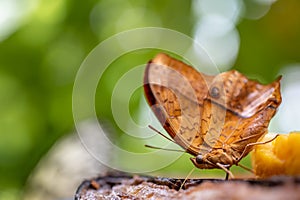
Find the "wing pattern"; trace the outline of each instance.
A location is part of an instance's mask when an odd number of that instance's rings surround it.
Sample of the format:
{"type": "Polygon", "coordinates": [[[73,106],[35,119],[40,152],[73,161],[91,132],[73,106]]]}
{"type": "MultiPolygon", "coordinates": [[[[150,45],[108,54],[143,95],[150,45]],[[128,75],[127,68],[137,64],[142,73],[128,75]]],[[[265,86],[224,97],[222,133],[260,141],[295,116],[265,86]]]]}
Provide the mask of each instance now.
{"type": "Polygon", "coordinates": [[[280,87],[280,78],[268,85],[262,85],[252,80],[247,79],[244,75],[234,70],[222,73],[215,76],[209,76],[197,71],[192,67],[170,57],[165,54],[158,54],[154,59],[149,62],[146,68],[144,79],[144,89],[146,98],[153,111],[164,128],[175,141],[188,152],[195,156],[199,154],[206,154],[215,149],[221,149],[227,145],[232,149],[236,158],[242,153],[248,143],[256,142],[262,136],[266,133],[270,120],[274,115],[281,102],[280,87]]]}

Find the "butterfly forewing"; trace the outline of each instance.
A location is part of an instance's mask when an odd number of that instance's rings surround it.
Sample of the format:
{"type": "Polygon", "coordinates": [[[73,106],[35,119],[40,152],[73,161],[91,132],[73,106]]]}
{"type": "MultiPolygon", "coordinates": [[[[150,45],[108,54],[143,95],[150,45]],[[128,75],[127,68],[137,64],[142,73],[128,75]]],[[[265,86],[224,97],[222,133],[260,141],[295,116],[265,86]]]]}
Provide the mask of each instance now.
{"type": "Polygon", "coordinates": [[[145,83],[144,87],[146,96],[151,107],[157,117],[169,134],[176,142],[193,155],[197,155],[199,151],[199,147],[203,140],[200,130],[201,117],[203,100],[200,102],[194,87],[198,86],[203,94],[202,96],[207,94],[207,87],[204,78],[197,74],[191,79],[187,78],[189,74],[194,74],[196,71],[192,68],[178,61],[174,60],[164,56],[153,60],[148,65],[146,70],[145,83]],[[194,79],[198,78],[201,84],[194,79]]]}

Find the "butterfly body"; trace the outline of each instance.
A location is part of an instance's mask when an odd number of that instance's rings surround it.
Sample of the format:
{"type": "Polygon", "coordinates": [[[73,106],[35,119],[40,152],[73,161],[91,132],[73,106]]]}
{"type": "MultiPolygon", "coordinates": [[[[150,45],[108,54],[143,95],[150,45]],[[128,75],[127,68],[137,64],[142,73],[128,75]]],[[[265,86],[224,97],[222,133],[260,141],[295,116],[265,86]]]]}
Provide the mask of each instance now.
{"type": "Polygon", "coordinates": [[[234,70],[222,73],[215,76],[206,75],[197,71],[193,68],[184,63],[170,57],[165,54],[158,54],[154,59],[149,62],[146,68],[144,80],[144,89],[146,98],[154,113],[164,128],[176,143],[182,147],[187,152],[194,156],[191,160],[197,168],[208,169],[224,167],[227,168],[236,164],[251,151],[251,145],[259,140],[267,131],[270,119],[275,115],[277,107],[281,104],[280,83],[280,78],[268,85],[262,85],[254,81],[248,79],[240,73],[234,70]]]}

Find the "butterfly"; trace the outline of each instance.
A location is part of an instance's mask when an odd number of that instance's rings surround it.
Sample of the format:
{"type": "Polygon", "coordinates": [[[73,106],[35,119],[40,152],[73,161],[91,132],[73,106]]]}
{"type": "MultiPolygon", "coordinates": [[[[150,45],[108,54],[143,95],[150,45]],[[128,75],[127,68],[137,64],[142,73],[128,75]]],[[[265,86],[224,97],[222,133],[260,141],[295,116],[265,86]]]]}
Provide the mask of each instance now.
{"type": "Polygon", "coordinates": [[[224,72],[214,76],[201,73],[190,66],[163,53],[160,53],[149,62],[146,67],[144,77],[144,91],[147,101],[158,120],[171,137],[173,141],[179,145],[188,153],[194,156],[190,159],[196,167],[202,169],[211,169],[216,168],[223,169],[226,173],[226,179],[229,175],[233,176],[229,169],[233,165],[239,165],[239,161],[249,153],[254,145],[263,144],[257,141],[267,133],[269,123],[281,102],[280,83],[281,77],[267,85],[263,85],[253,80],[250,80],[245,76],[235,70],[224,72]]]}

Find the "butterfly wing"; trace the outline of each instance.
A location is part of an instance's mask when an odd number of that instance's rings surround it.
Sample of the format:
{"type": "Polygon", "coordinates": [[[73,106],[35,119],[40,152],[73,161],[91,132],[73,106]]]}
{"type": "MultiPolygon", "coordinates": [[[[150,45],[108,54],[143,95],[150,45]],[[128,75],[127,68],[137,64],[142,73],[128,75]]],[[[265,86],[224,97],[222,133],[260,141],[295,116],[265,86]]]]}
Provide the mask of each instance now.
{"type": "Polygon", "coordinates": [[[206,96],[208,91],[207,82],[211,80],[210,76],[203,75],[199,73],[191,67],[164,54],[159,54],[148,64],[145,72],[144,83],[144,87],[146,98],[156,116],[169,134],[176,142],[190,153],[194,155],[198,154],[200,147],[203,141],[203,136],[200,131],[201,115],[203,108],[203,97],[206,96]]]}
{"type": "MultiPolygon", "coordinates": [[[[247,79],[245,76],[236,71],[232,70],[218,75],[214,78],[210,86],[210,90],[213,88],[217,89],[219,93],[218,96],[209,92],[207,99],[211,101],[216,110],[214,113],[220,120],[220,113],[223,120],[223,125],[222,123],[214,125],[210,129],[214,128],[220,131],[218,134],[213,134],[214,137],[212,137],[214,142],[213,147],[214,149],[223,148],[226,146],[230,147],[235,158],[239,158],[247,144],[257,142],[260,137],[267,133],[268,126],[271,119],[275,114],[277,109],[281,102],[280,85],[280,78],[270,84],[266,85],[259,84],[258,82],[247,79]],[[218,108],[222,107],[226,114],[222,115],[222,109],[218,108]]],[[[252,149],[248,149],[249,152],[252,149]]]]}
{"type": "Polygon", "coordinates": [[[272,83],[267,85],[262,85],[255,81],[249,79],[237,71],[231,70],[232,71],[225,72],[215,76],[210,86],[210,92],[207,98],[215,103],[220,105],[227,109],[244,118],[250,117],[257,113],[266,107],[271,106],[276,108],[281,104],[280,83],[281,77],[280,77],[272,83]],[[218,89],[219,95],[215,98],[212,94],[212,89],[218,89]]]}

